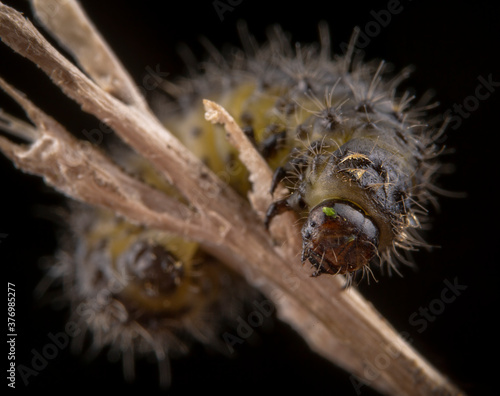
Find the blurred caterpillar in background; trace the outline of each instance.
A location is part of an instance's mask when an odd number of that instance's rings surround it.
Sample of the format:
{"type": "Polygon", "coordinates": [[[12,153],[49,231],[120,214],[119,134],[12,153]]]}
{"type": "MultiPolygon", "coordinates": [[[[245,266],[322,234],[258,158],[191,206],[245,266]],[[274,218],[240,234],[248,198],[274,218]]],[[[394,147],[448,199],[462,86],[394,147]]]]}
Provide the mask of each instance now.
{"type": "MultiPolygon", "coordinates": [[[[62,283],[63,299],[70,304],[70,320],[79,330],[71,346],[78,352],[85,351],[93,357],[106,348],[109,358],[122,357],[124,376],[129,381],[134,378],[134,359],[153,355],[158,363],[160,385],[165,388],[171,384],[169,358],[185,355],[195,341],[223,353],[228,351],[220,336],[244,310],[245,301],[257,298],[258,294],[241,277],[212,257],[202,252],[197,244],[183,239],[173,234],[132,224],[109,211],[71,202],[68,227],[72,234],[65,237],[55,263],[51,265],[37,292],[42,294],[55,283],[62,283]]],[[[136,175],[158,187],[170,190],[164,183],[157,184],[157,175],[151,167],[135,155],[122,153],[120,157],[136,175]]]]}
{"type": "MultiPolygon", "coordinates": [[[[222,127],[210,124],[204,118],[202,99],[209,99],[221,105],[231,114],[275,172],[271,192],[283,181],[291,195],[273,203],[267,212],[266,225],[270,226],[274,217],[290,209],[298,214],[302,228],[302,262],[309,261],[314,268],[314,277],[323,273],[346,275],[348,285],[357,273],[371,274],[370,265],[387,263],[389,268],[396,268],[396,259],[406,260],[400,254],[425,245],[418,235],[427,202],[432,201],[433,181],[439,170],[437,139],[443,131],[430,126],[423,118],[427,105],[412,106],[410,93],[397,93],[398,86],[407,74],[407,70],[388,79],[384,77],[386,63],[366,63],[354,57],[354,39],[345,56],[331,57],[327,32],[322,28],[321,45],[293,45],[285,33],[276,28],[265,45],[259,46],[247,32],[242,34],[244,50],[234,52],[229,60],[213,48],[209,51],[213,59],[203,64],[204,72],[193,71],[193,77],[178,82],[164,81],[165,100],[156,103],[157,110],[167,128],[216,173],[231,175],[226,181],[244,196],[250,187],[245,168],[237,161],[237,154],[227,142],[222,127]]],[[[220,341],[221,326],[235,318],[255,292],[238,276],[201,250],[197,244],[166,233],[133,225],[105,211],[75,205],[72,210],[70,226],[74,235],[59,254],[60,261],[49,270],[49,278],[62,281],[66,299],[71,303],[74,320],[90,332],[95,349],[109,346],[111,351],[122,355],[127,376],[132,377],[134,355],[154,354],[159,362],[162,382],[168,384],[168,357],[185,352],[190,342],[198,341],[215,347],[220,341]]],[[[176,190],[159,177],[148,164],[134,155],[118,151],[113,156],[127,171],[170,195],[176,190]]],[[[86,338],[83,333],[79,340],[83,346],[86,338]]]]}

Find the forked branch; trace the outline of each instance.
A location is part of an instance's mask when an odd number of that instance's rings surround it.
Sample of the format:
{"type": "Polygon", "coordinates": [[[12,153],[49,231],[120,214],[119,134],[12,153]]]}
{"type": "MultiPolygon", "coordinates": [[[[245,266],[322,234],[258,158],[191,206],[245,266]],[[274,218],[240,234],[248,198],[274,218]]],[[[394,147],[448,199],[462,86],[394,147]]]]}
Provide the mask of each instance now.
{"type": "MultiPolygon", "coordinates": [[[[44,177],[47,183],[69,196],[92,204],[107,207],[137,223],[160,229],[172,231],[200,242],[206,249],[244,276],[274,302],[279,316],[295,328],[314,350],[381,392],[390,395],[460,394],[459,390],[400,337],[397,333],[355,289],[343,290],[342,278],[325,276],[314,278],[301,265],[298,253],[300,245],[293,219],[283,217],[272,229],[275,239],[286,237],[284,244],[273,244],[259,217],[271,199],[268,192],[270,175],[267,165],[253,148],[242,140],[236,141],[242,160],[249,168],[254,189],[250,198],[253,208],[219,179],[180,143],[152,114],[124,69],[75,1],[33,0],[33,6],[43,24],[74,57],[86,75],[56,50],[20,13],[0,3],[0,36],[7,45],[40,67],[64,93],[113,129],[121,139],[156,167],[181,193],[189,203],[188,207],[125,175],[98,150],[73,138],[56,122],[39,110],[18,92],[2,81],[1,86],[24,108],[35,127],[4,114],[0,116],[0,127],[28,140],[28,146],[17,145],[4,138],[0,138],[0,150],[23,170],[44,177]],[[391,359],[389,366],[375,373],[366,371],[376,357],[389,352],[391,359]]],[[[211,121],[223,123],[230,135],[239,128],[229,114],[217,104],[206,102],[211,121]]]]}

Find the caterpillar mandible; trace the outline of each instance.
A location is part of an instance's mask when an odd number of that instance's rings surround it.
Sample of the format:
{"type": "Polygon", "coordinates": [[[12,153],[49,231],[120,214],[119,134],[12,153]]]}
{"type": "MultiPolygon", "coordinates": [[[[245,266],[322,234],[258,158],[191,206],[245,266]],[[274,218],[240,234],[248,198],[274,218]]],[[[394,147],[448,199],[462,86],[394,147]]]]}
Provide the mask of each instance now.
{"type": "MultiPolygon", "coordinates": [[[[216,62],[207,63],[202,75],[179,85],[165,84],[164,89],[182,106],[164,116],[166,126],[218,173],[234,159],[234,154],[224,139],[224,132],[203,122],[201,98],[208,98],[221,104],[233,115],[274,171],[271,193],[283,180],[291,192],[287,198],[275,201],[269,208],[266,217],[267,228],[275,216],[290,210],[297,212],[302,220],[302,262],[309,261],[315,268],[314,277],[323,273],[347,275],[349,281],[356,272],[371,273],[370,264],[377,260],[397,271],[397,260],[407,262],[400,252],[413,250],[427,244],[417,235],[426,212],[425,206],[432,198],[433,182],[439,170],[438,155],[441,149],[435,142],[445,128],[434,128],[423,116],[432,104],[411,105],[414,98],[408,92],[398,93],[398,86],[408,75],[407,69],[391,78],[385,77],[386,62],[366,63],[354,56],[356,32],[346,55],[331,58],[328,47],[293,45],[285,33],[275,27],[267,46],[259,47],[246,31],[242,35],[245,39],[245,51],[237,53],[232,60],[225,60],[218,52],[212,54],[216,62]]],[[[243,171],[228,181],[243,194],[248,187],[243,171]]]]}

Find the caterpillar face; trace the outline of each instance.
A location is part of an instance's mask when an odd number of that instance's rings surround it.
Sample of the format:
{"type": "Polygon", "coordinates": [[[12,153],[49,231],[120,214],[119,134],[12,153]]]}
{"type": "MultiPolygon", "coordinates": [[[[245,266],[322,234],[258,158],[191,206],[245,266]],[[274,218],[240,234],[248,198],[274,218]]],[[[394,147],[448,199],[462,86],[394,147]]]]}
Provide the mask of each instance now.
{"type": "Polygon", "coordinates": [[[318,270],[313,275],[318,275],[322,272],[333,274],[344,274],[359,270],[367,266],[376,254],[379,240],[379,230],[372,220],[360,209],[347,201],[328,200],[321,203],[311,210],[301,232],[303,240],[302,255],[302,262],[309,260],[318,270]]]}

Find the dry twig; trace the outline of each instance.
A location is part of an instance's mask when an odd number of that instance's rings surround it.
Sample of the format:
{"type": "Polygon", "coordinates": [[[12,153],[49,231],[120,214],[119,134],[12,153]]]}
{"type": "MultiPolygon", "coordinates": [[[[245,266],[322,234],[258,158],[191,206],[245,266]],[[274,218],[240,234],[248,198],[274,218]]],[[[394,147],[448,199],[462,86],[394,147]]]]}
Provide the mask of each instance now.
{"type": "Polygon", "coordinates": [[[14,50],[39,66],[66,95],[81,105],[83,110],[94,115],[111,127],[133,149],[151,162],[181,193],[189,203],[189,207],[165,196],[124,174],[96,149],[73,138],[54,120],[41,112],[21,94],[2,81],[1,87],[22,106],[36,127],[31,127],[7,115],[0,115],[1,127],[30,140],[27,146],[15,144],[4,138],[0,138],[0,149],[22,170],[44,177],[47,183],[72,198],[109,208],[136,223],[171,231],[196,240],[215,256],[240,273],[274,302],[280,318],[292,325],[307,341],[312,349],[384,394],[399,395],[460,394],[459,390],[400,337],[397,333],[355,289],[343,290],[342,278],[326,276],[311,278],[308,271],[301,266],[298,254],[300,243],[292,217],[284,217],[273,228],[273,236],[288,235],[284,244],[273,244],[260,218],[271,198],[268,193],[270,174],[267,165],[244,139],[236,137],[239,128],[227,112],[212,102],[205,102],[211,121],[223,123],[239,150],[242,160],[249,168],[254,188],[250,200],[254,209],[219,179],[170,134],[153,115],[126,72],[75,1],[51,1],[33,0],[34,9],[46,27],[74,57],[86,75],[51,46],[29,21],[16,11],[0,3],[0,35],[3,41],[14,50]],[[390,356],[390,366],[375,373],[368,370],[381,355],[390,356]],[[58,16],[52,19],[48,13],[57,6],[58,16]]]}

